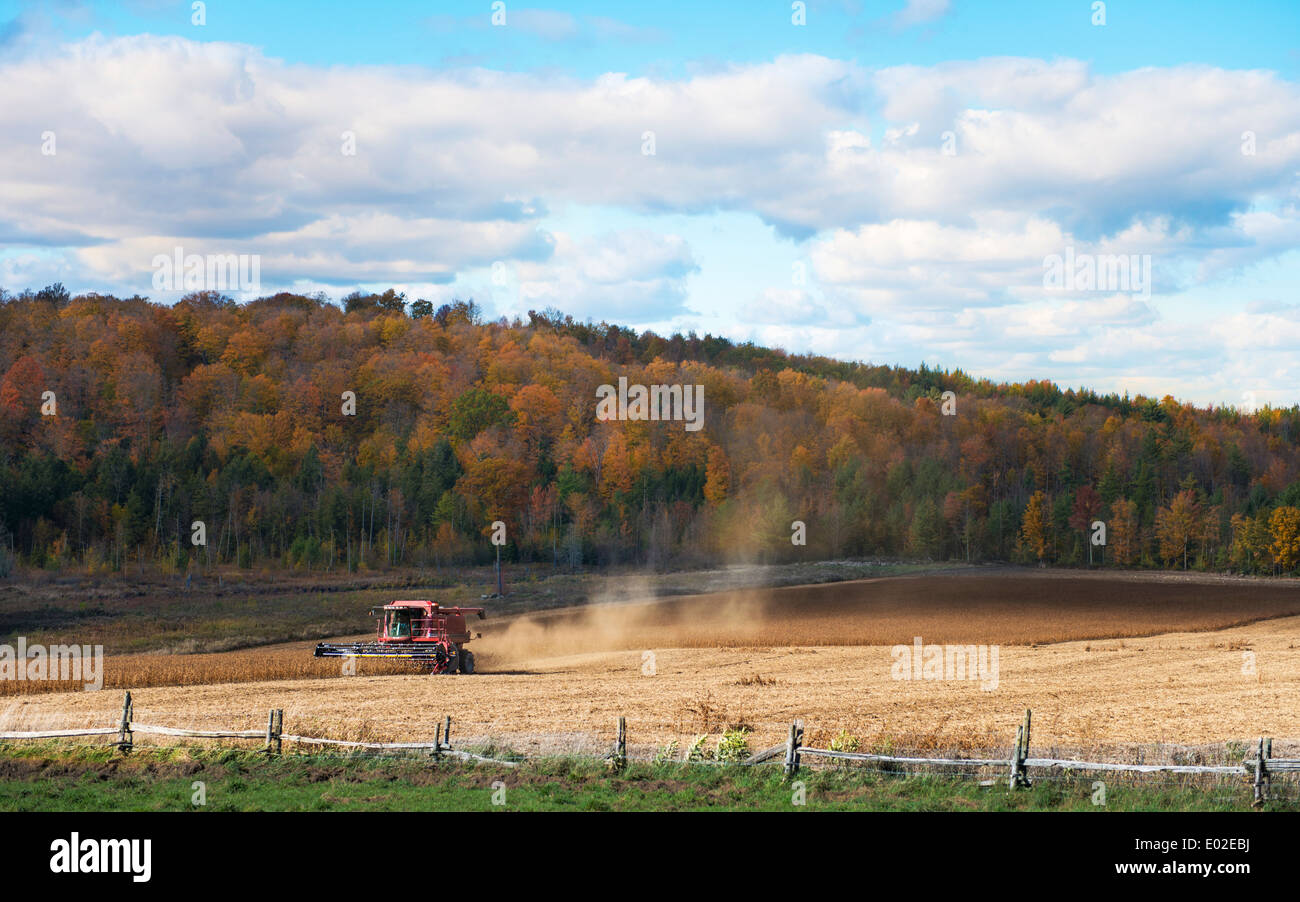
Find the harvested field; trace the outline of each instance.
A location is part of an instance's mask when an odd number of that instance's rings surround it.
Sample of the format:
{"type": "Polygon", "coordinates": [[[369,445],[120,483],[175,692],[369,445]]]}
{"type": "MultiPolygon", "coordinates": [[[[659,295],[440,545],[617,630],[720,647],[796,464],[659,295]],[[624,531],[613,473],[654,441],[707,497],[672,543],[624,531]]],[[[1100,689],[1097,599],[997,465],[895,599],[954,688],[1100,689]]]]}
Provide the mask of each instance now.
{"type": "MultiPolygon", "coordinates": [[[[355,677],[241,680],[226,684],[144,688],[134,683],[137,720],[173,726],[258,728],[271,707],[284,708],[286,731],[339,738],[424,739],[441,715],[453,716],[457,744],[493,740],[525,752],[602,751],[618,715],[627,716],[633,746],[648,747],[744,724],[752,728],[752,748],[778,743],[791,719],[804,718],[814,744],[847,729],[866,744],[889,742],[919,749],[1007,746],[1025,706],[1035,710],[1035,747],[1104,748],[1133,743],[1219,743],[1265,735],[1300,741],[1300,588],[1290,583],[1134,578],[1032,573],[918,577],[794,590],[737,593],[483,622],[484,638],[475,644],[482,672],[473,676],[361,675],[355,677]],[[988,692],[978,681],[896,680],[890,647],[920,635],[926,643],[1001,644],[997,687],[988,692]]],[[[121,705],[118,692],[33,695],[9,700],[0,719],[4,730],[113,724],[121,705]]],[[[310,652],[310,642],[277,648],[286,668],[310,652]]],[[[231,662],[265,656],[267,649],[206,657],[231,662]]],[[[231,672],[219,670],[189,672],[195,681],[231,672]]]]}
{"type": "MultiPolygon", "coordinates": [[[[484,637],[473,645],[482,672],[508,670],[520,660],[606,651],[669,648],[819,647],[909,644],[919,635],[928,643],[1036,645],[1083,639],[1131,638],[1174,631],[1214,630],[1300,613],[1300,584],[1286,581],[1242,580],[1197,576],[1115,574],[992,569],[886,578],[807,586],[740,590],[676,597],[640,603],[601,604],[499,618],[473,622],[484,637]]],[[[207,654],[143,654],[108,656],[104,684],[106,689],[340,677],[339,661],[312,658],[313,641],[306,641],[207,654]]],[[[62,688],[48,682],[0,681],[0,695],[50,692],[62,688]]],[[[364,660],[359,665],[360,674],[408,674],[406,665],[364,660]]],[[[621,586],[620,597],[637,598],[635,584],[621,586]]],[[[367,625],[363,610],[357,610],[357,627],[367,625]]]]}
{"type": "Polygon", "coordinates": [[[1300,583],[1169,576],[1041,571],[976,570],[820,585],[725,592],[661,600],[644,604],[605,605],[526,615],[484,625],[483,664],[501,658],[505,664],[517,657],[625,649],[779,646],[849,646],[909,644],[918,634],[928,643],[1035,645],[1083,639],[1128,638],[1174,631],[1216,630],[1300,612],[1300,583]]]}

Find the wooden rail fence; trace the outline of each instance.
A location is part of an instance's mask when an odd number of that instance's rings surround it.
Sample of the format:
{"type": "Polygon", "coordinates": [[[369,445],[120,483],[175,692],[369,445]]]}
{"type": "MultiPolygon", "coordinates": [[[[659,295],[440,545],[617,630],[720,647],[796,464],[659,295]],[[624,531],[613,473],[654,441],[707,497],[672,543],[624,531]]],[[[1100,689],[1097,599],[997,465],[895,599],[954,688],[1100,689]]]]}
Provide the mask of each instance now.
{"type": "Polygon", "coordinates": [[[1010,758],[952,758],[895,756],[812,748],[802,745],[803,725],[796,721],[791,726],[785,749],[785,774],[792,778],[798,771],[804,755],[843,760],[926,766],[982,766],[1007,768],[1008,786],[1013,789],[1027,788],[1032,785],[1027,769],[1039,768],[1064,772],[1076,771],[1187,774],[1231,776],[1253,776],[1254,803],[1261,804],[1269,799],[1271,774],[1300,771],[1300,759],[1272,758],[1272,738],[1260,737],[1255,755],[1239,765],[1147,765],[1029,757],[1029,747],[1032,715],[1028,708],[1018,731],[1010,758]]]}
{"type": "Polygon", "coordinates": [[[194,730],[134,722],[131,694],[126,692],[122,716],[119,727],[36,731],[16,731],[0,732],[0,741],[98,736],[118,736],[115,746],[127,753],[133,748],[134,733],[204,739],[264,739],[266,754],[280,754],[284,741],[306,744],[372,750],[428,750],[435,756],[497,764],[512,767],[517,766],[517,762],[493,759],[450,747],[451,716],[437,726],[434,742],[373,742],[341,740],[283,733],[283,709],[270,709],[266,730],[194,730]]]}
{"type": "MultiPolygon", "coordinates": [[[[1234,765],[1127,764],[1029,756],[1032,714],[1027,708],[1010,755],[1006,758],[957,758],[890,755],[817,748],[804,745],[804,725],[797,720],[790,725],[786,742],[757,752],[740,763],[748,767],[783,757],[783,770],[788,779],[797,774],[805,756],[847,761],[938,767],[996,767],[1006,769],[1008,788],[1020,789],[1032,786],[1029,770],[1182,774],[1251,777],[1256,804],[1269,800],[1272,774],[1300,773],[1300,759],[1272,758],[1272,738],[1259,737],[1254,756],[1234,765]]],[[[0,741],[101,736],[117,736],[116,746],[124,752],[132,750],[134,733],[204,739],[261,739],[268,755],[281,753],[282,742],[370,750],[426,750],[438,759],[443,757],[515,767],[519,762],[490,758],[450,747],[451,716],[437,726],[433,742],[376,742],[341,740],[284,733],[282,709],[270,709],[265,730],[193,730],[134,722],[131,694],[126,692],[121,717],[118,727],[0,732],[0,741]]],[[[613,771],[622,771],[628,763],[626,718],[618,717],[614,747],[604,757],[613,771]]]]}

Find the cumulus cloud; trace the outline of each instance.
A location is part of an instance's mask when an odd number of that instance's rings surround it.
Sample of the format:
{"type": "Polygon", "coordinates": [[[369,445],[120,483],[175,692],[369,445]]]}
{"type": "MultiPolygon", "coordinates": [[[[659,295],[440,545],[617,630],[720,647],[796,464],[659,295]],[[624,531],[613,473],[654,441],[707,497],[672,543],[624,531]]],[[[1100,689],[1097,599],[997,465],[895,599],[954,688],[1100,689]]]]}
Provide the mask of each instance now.
{"type": "Polygon", "coordinates": [[[258,255],[263,282],[280,285],[302,278],[328,284],[352,285],[361,282],[412,281],[449,282],[457,271],[447,261],[454,260],[467,267],[487,265],[506,258],[546,260],[552,252],[553,237],[527,222],[500,221],[465,222],[415,217],[403,218],[383,213],[364,213],[350,216],[328,215],[292,231],[269,232],[246,238],[218,236],[132,236],[112,244],[92,247],[79,252],[82,262],[112,281],[129,281],[134,273],[150,269],[156,255],[172,255],[177,246],[186,254],[213,255],[258,255]]]}
{"type": "Polygon", "coordinates": [[[686,278],[699,269],[687,244],[678,236],[628,230],[579,241],[564,233],[555,235],[555,255],[545,263],[520,263],[515,270],[518,283],[519,311],[555,306],[576,316],[618,322],[640,322],[663,319],[686,312],[686,278]]]}
{"type": "Polygon", "coordinates": [[[1188,67],[1098,77],[1075,61],[992,60],[865,72],[853,63],[802,54],[668,81],[611,73],[588,81],[477,70],[442,72],[408,68],[290,66],[241,45],[145,36],[86,40],[54,56],[0,63],[0,76],[10,88],[0,146],[0,223],[33,235],[59,228],[98,240],[157,233],[246,235],[294,232],[324,217],[378,209],[399,217],[541,220],[549,203],[608,204],[643,211],[746,210],[796,236],[903,220],[964,225],[999,211],[1031,215],[1095,239],[1129,226],[1135,218],[1163,215],[1200,228],[1225,227],[1258,196],[1281,191],[1300,162],[1300,91],[1271,74],[1188,67]],[[865,111],[876,102],[890,139],[874,148],[865,111]],[[1259,134],[1257,155],[1241,155],[1239,137],[1243,121],[1259,134]],[[56,157],[35,153],[34,138],[49,130],[59,138],[56,157]],[[940,130],[954,133],[956,154],[942,153],[940,130]],[[642,153],[652,131],[655,154],[642,153]],[[342,152],[348,135],[357,153],[342,152]]]}
{"type": "MultiPolygon", "coordinates": [[[[1151,254],[1159,293],[1218,279],[1288,253],[1300,243],[1300,87],[1273,73],[1189,65],[1098,75],[1083,61],[997,58],[870,70],[853,61],[800,54],[669,78],[610,73],[585,79],[550,74],[394,66],[317,66],[285,63],[247,45],[147,36],[89,39],[37,53],[15,39],[0,62],[0,237],[9,247],[0,275],[10,289],[57,275],[74,287],[149,292],[151,258],[181,245],[188,253],[261,254],[264,283],[328,285],[390,281],[434,290],[502,262],[509,268],[517,308],[553,305],[582,316],[642,322],[694,315],[689,279],[701,264],[684,238],[625,224],[728,211],[755,215],[796,244],[810,264],[810,286],[747,292],[747,328],[756,336],[860,358],[918,346],[996,368],[1118,359],[1124,348],[1138,360],[1209,342],[1161,318],[1155,302],[1114,292],[1048,294],[1043,283],[1044,258],[1054,253],[1151,254]],[[575,238],[553,224],[551,210],[614,209],[620,222],[599,239],[575,238]],[[58,152],[41,152],[48,132],[58,152]]],[[[639,37],[615,21],[510,10],[513,25],[560,42],[592,33],[639,37]]],[[[1252,328],[1290,337],[1294,318],[1259,308],[1213,324],[1244,347],[1252,328]]],[[[913,22],[934,21],[946,3],[910,3],[902,13],[913,22]]],[[[1240,365],[1230,343],[1223,371],[1240,365]]],[[[1200,360],[1187,378],[1208,378],[1200,360]]],[[[1279,359],[1269,372],[1293,372],[1279,359]]]]}
{"type": "Polygon", "coordinates": [[[837,320],[842,324],[853,320],[839,315],[839,311],[830,310],[809,291],[799,288],[767,288],[746,306],[746,319],[751,323],[770,325],[798,325],[805,326],[817,323],[825,324],[837,320]]]}
{"type": "Polygon", "coordinates": [[[93,37],[51,58],[8,60],[0,65],[0,77],[11,89],[0,134],[0,231],[31,244],[97,245],[82,257],[94,275],[124,277],[123,259],[140,259],[135,244],[220,241],[304,262],[300,277],[324,277],[309,261],[350,263],[347,244],[366,244],[371,271],[414,272],[408,238],[426,233],[428,221],[464,223],[467,232],[493,245],[432,235],[421,251],[426,275],[472,267],[487,259],[537,258],[538,242],[522,240],[512,221],[536,231],[547,212],[547,202],[614,203],[645,210],[745,207],[747,190],[763,178],[763,163],[790,152],[789,127],[803,134],[810,154],[821,126],[843,107],[831,83],[845,76],[849,65],[809,56],[673,82],[608,75],[586,82],[475,70],[451,73],[381,67],[322,68],[284,65],[247,46],[145,36],[107,40],[93,37]],[[390,240],[367,242],[361,230],[381,220],[390,240]],[[56,137],[56,153],[42,156],[36,139],[48,130],[56,137]],[[656,133],[657,154],[642,154],[645,131],[656,133]],[[320,248],[323,237],[342,246],[320,248]]]}

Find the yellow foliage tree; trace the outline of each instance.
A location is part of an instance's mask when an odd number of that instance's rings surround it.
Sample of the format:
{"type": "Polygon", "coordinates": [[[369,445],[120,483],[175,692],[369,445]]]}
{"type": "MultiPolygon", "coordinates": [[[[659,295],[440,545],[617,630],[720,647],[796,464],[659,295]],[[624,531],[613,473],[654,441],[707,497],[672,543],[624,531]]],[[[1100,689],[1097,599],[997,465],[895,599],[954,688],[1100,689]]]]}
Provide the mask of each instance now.
{"type": "Polygon", "coordinates": [[[728,494],[730,478],[730,469],[728,460],[722,448],[715,445],[709,448],[704,494],[707,501],[712,504],[720,504],[728,494]]]}
{"type": "Polygon", "coordinates": [[[1194,492],[1189,489],[1176,494],[1170,505],[1157,511],[1155,526],[1161,556],[1168,561],[1175,561],[1181,556],[1184,570],[1187,570],[1189,549],[1193,541],[1203,533],[1203,512],[1194,492]]]}
{"type": "Polygon", "coordinates": [[[1027,505],[1021,527],[1021,541],[1022,547],[1035,555],[1041,563],[1046,555],[1048,544],[1048,506],[1045,494],[1041,491],[1036,491],[1031,497],[1027,505]]]}
{"type": "Polygon", "coordinates": [[[1290,506],[1282,506],[1273,511],[1269,519],[1269,529],[1272,540],[1270,548],[1274,561],[1284,573],[1295,569],[1300,562],[1300,509],[1290,506]]]}

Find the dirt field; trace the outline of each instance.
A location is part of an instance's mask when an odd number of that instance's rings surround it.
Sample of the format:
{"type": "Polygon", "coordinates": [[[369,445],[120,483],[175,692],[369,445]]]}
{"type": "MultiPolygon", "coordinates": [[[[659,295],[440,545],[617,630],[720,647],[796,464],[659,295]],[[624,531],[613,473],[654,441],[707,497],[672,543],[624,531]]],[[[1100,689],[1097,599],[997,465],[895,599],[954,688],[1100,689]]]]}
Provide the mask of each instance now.
{"type": "MultiPolygon", "coordinates": [[[[340,738],[424,739],[442,716],[452,715],[457,743],[495,740],[522,751],[595,751],[609,742],[617,716],[627,716],[632,742],[647,747],[743,724],[753,728],[752,748],[778,743],[792,718],[804,719],[812,741],[823,741],[844,728],[868,744],[889,740],[910,747],[990,747],[1008,744],[1024,707],[1035,711],[1035,746],[1099,747],[1131,743],[1208,743],[1250,739],[1262,734],[1300,741],[1300,585],[1203,579],[1106,578],[1087,574],[1031,573],[927,576],[677,599],[649,605],[622,605],[482,622],[484,637],[475,643],[481,672],[473,676],[366,675],[310,678],[310,643],[205,656],[153,656],[160,677],[187,667],[190,682],[210,680],[243,662],[274,674],[276,662],[298,672],[225,684],[140,688],[148,674],[129,658],[117,662],[141,681],[133,685],[137,720],[174,726],[256,728],[271,707],[284,708],[286,731],[340,738]],[[995,688],[974,680],[895,679],[892,644],[911,645],[915,635],[927,643],[999,645],[995,688]]],[[[20,696],[0,705],[0,729],[32,729],[113,724],[121,706],[117,691],[20,696]]]]}
{"type": "MultiPolygon", "coordinates": [[[[1037,645],[1082,639],[1130,638],[1174,631],[1214,630],[1300,613],[1300,584],[1285,581],[1241,580],[1199,576],[970,569],[960,571],[781,588],[748,589],[664,598],[642,604],[622,599],[652,598],[656,587],[628,579],[607,594],[620,602],[471,621],[484,637],[472,645],[483,672],[510,670],[520,660],[608,651],[678,648],[820,647],[910,644],[917,635],[927,643],[1037,645]]],[[[104,688],[198,685],[340,676],[339,662],[312,658],[313,640],[213,653],[108,655],[104,688]]],[[[61,688],[46,682],[1,681],[0,695],[50,692],[61,688]]],[[[363,674],[408,674],[407,666],[363,660],[360,667],[363,674]]],[[[364,624],[366,605],[357,611],[352,622],[364,624]]]]}

